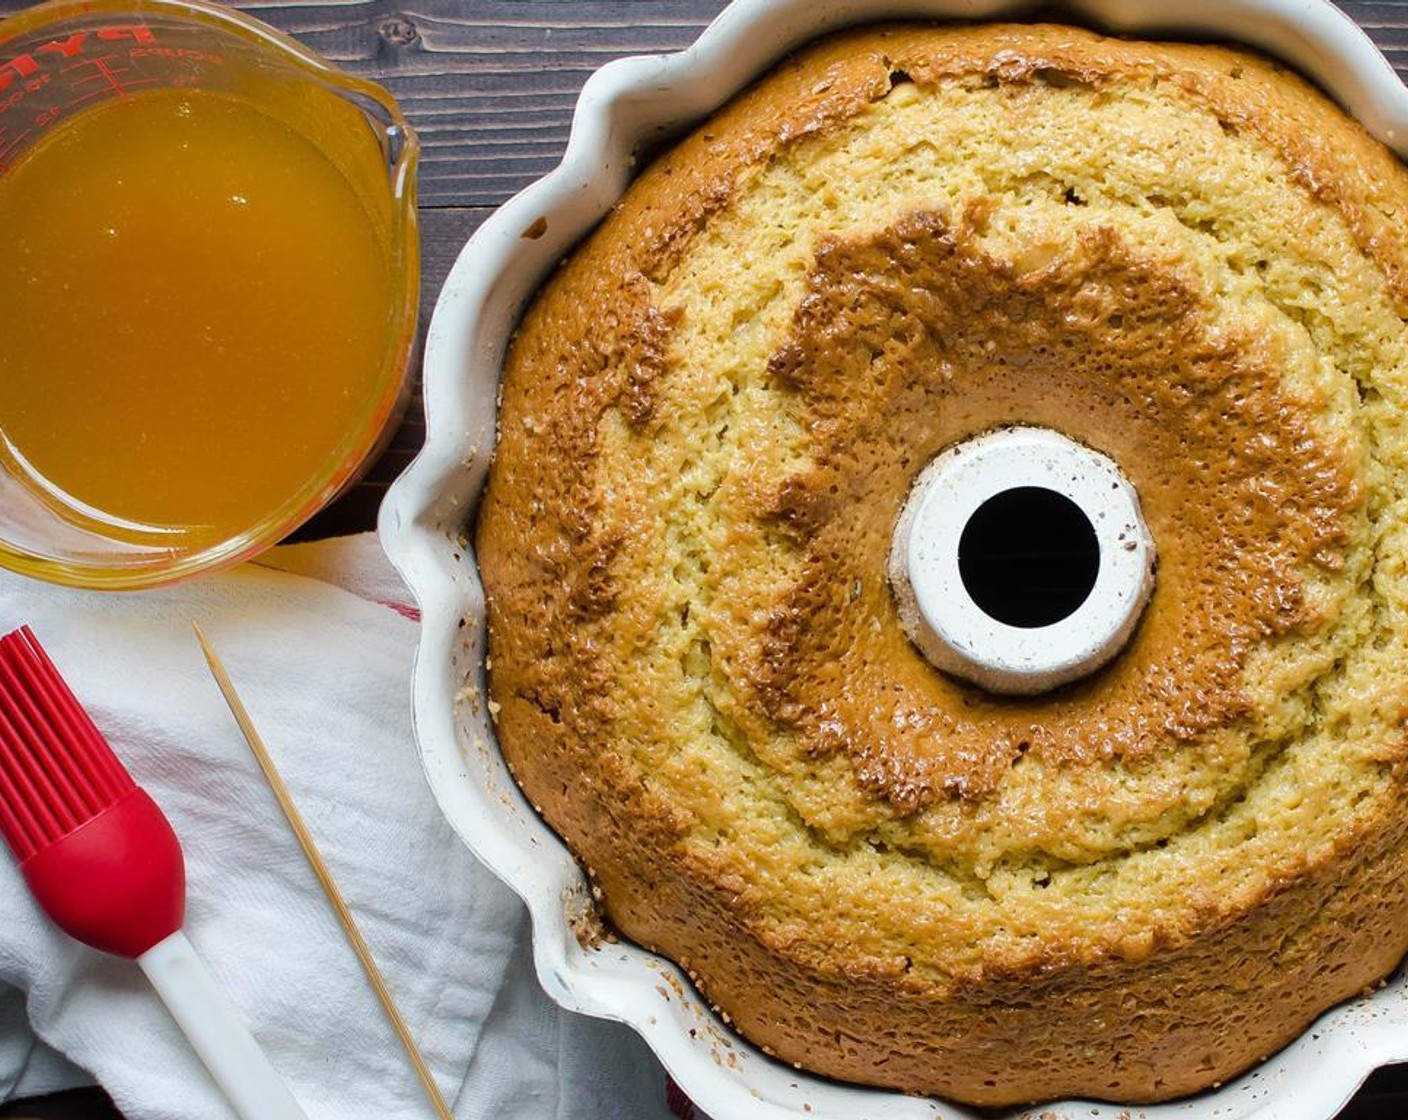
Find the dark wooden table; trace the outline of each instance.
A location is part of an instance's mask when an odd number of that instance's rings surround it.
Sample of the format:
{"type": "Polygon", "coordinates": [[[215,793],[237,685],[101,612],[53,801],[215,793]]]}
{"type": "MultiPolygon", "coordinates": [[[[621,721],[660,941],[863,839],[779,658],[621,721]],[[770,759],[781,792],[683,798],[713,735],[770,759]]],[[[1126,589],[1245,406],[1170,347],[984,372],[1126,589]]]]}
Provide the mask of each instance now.
{"type": "MultiPolygon", "coordinates": [[[[383,83],[398,99],[424,143],[419,177],[422,242],[422,332],[444,277],[467,238],[496,206],[555,165],[564,150],[573,102],[589,74],[609,60],[622,55],[681,49],[724,5],[725,0],[411,0],[400,6],[389,0],[355,3],[239,0],[235,5],[285,30],[347,70],[383,83]]],[[[424,431],[419,387],[393,443],[360,485],[300,530],[299,539],[314,539],[372,528],[383,492],[421,447],[424,431]]],[[[1340,6],[1364,26],[1403,76],[1408,79],[1408,0],[1340,0],[1340,6]]],[[[1408,1065],[1377,1072],[1338,1120],[1408,1120],[1408,1065]]],[[[0,1117],[50,1117],[68,1120],[121,1120],[99,1091],[81,1092],[0,1107],[0,1117]]],[[[0,17],[29,6],[24,0],[0,0],[0,17]]]]}

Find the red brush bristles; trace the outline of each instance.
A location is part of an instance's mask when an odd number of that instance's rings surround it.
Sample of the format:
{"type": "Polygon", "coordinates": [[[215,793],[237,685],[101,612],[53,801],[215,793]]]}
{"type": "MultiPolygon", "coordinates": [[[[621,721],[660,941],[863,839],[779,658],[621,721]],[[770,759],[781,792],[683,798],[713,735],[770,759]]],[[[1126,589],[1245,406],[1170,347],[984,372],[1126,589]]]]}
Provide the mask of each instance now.
{"type": "Polygon", "coordinates": [[[0,833],[21,862],[68,834],[121,799],[135,787],[132,780],[27,626],[0,638],[0,833]]]}

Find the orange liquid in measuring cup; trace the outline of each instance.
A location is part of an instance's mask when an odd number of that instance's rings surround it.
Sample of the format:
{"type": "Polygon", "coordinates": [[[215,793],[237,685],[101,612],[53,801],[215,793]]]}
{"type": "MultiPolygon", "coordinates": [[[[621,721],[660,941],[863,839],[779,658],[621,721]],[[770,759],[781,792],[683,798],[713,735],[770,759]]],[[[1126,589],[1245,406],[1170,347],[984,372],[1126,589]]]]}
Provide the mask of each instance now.
{"type": "Polygon", "coordinates": [[[44,136],[0,177],[0,427],[10,457],[68,517],[115,537],[153,544],[153,532],[186,544],[227,539],[265,520],[343,450],[347,437],[372,414],[388,358],[395,286],[390,248],[352,183],[324,153],[287,124],[235,97],[198,91],[164,90],[134,94],[82,112],[44,136]]]}

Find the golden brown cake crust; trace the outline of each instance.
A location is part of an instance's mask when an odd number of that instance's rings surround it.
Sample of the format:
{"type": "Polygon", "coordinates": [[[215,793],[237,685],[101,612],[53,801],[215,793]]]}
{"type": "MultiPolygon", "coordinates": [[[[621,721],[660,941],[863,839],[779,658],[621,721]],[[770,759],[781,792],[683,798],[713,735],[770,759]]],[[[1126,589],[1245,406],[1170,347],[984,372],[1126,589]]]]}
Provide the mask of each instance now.
{"type": "Polygon", "coordinates": [[[649,168],[598,232],[566,262],[525,317],[506,364],[498,452],[475,538],[486,589],[500,742],[518,781],[591,872],[615,926],[682,963],[745,1035],[785,1059],[837,1077],[994,1106],[1074,1094],[1126,1101],[1162,1100],[1224,1080],[1286,1043],[1319,1012],[1382,978],[1408,951],[1408,534],[1396,528],[1408,503],[1408,275],[1398,213],[1408,202],[1408,173],[1305,82],[1254,56],[1213,47],[1130,43],[1056,26],[903,27],[851,31],[801,52],[649,168]],[[1002,702],[936,673],[905,640],[883,573],[890,532],[911,480],[939,449],[1011,421],[1058,428],[1115,458],[1135,485],[1160,553],[1159,584],[1134,642],[1107,671],[1051,696],[1002,702]]]}

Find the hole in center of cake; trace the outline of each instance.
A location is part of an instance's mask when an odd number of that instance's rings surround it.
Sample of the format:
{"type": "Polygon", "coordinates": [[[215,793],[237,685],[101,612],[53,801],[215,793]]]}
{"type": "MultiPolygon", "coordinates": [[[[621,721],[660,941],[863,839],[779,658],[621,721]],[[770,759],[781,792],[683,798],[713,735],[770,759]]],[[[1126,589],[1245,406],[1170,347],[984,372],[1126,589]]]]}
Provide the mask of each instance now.
{"type": "Polygon", "coordinates": [[[995,494],[976,509],[962,530],[958,549],[959,574],[966,591],[985,614],[1009,627],[1032,628],[1050,626],[1074,614],[1092,593],[1099,570],[1100,550],[1097,535],[1088,516],[1073,500],[1055,490],[1036,486],[1021,486],[995,494]]]}
{"type": "Polygon", "coordinates": [[[1118,655],[1132,635],[1154,586],[1155,546],[1140,511],[1138,495],[1117,464],[1106,455],[1050,428],[1014,427],[987,431],[947,447],[922,469],[899,513],[886,563],[901,623],[916,648],[936,668],[997,694],[1033,695],[1089,675],[1118,655]]]}

